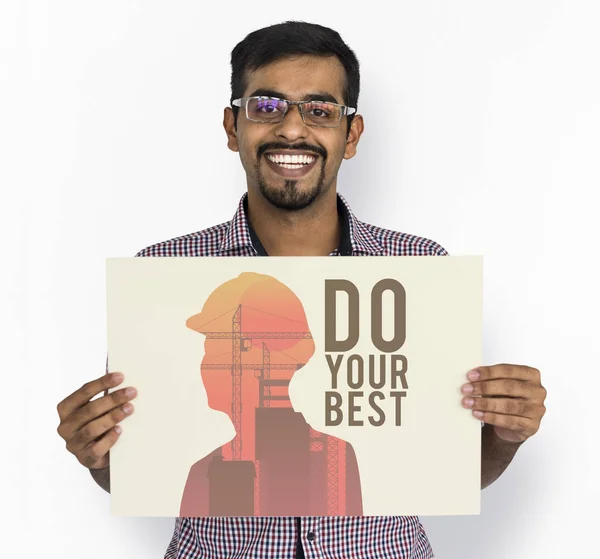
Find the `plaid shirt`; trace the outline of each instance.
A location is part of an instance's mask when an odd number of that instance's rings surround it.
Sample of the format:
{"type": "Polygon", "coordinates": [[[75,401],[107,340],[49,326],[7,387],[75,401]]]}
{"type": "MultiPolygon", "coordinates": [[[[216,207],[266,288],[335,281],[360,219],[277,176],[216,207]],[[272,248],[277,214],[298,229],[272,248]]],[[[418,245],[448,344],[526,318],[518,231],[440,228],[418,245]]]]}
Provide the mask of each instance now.
{"type": "MultiPolygon", "coordinates": [[[[432,549],[418,517],[363,517],[332,516],[328,517],[226,517],[176,518],[173,536],[163,559],[292,559],[299,556],[308,559],[429,559],[433,557],[432,549]]],[[[210,228],[153,245],[139,252],[136,256],[170,257],[235,256],[266,256],[266,252],[250,226],[246,216],[247,195],[245,193],[232,220],[210,228]]],[[[338,194],[338,209],[343,218],[343,228],[340,245],[331,255],[382,256],[447,255],[446,251],[438,244],[428,239],[389,230],[361,222],[354,215],[345,199],[338,194]]]]}

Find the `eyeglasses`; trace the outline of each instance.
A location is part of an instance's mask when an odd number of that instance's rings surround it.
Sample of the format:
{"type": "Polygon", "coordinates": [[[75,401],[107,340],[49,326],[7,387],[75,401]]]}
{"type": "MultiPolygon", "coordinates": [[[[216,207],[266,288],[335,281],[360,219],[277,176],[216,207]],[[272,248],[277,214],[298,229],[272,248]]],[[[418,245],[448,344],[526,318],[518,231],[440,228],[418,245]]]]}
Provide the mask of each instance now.
{"type": "Polygon", "coordinates": [[[232,105],[245,108],[246,116],[250,121],[264,123],[277,123],[282,121],[292,105],[298,105],[304,123],[310,126],[332,128],[338,127],[343,116],[354,114],[357,109],[333,103],[318,101],[291,101],[272,97],[256,96],[233,100],[232,105]]]}

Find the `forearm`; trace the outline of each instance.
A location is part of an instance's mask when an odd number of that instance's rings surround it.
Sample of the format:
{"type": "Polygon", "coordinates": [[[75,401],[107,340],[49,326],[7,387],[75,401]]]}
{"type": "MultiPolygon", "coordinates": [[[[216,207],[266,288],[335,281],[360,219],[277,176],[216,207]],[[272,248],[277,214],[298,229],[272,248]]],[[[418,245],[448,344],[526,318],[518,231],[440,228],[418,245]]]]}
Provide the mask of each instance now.
{"type": "Polygon", "coordinates": [[[92,477],[101,488],[110,494],[110,467],[108,466],[101,469],[91,469],[89,470],[92,477]]]}
{"type": "Polygon", "coordinates": [[[521,444],[520,442],[509,442],[499,438],[495,433],[492,425],[485,424],[482,429],[482,453],[481,476],[481,490],[492,484],[506,469],[512,460],[521,444]]]}

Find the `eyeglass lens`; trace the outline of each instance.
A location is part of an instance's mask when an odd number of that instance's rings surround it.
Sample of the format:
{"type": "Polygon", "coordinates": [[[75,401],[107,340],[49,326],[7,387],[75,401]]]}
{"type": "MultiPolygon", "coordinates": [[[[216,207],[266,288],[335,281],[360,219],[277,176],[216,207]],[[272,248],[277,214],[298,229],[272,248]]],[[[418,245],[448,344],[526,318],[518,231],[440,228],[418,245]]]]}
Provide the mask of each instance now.
{"type": "MultiPolygon", "coordinates": [[[[286,112],[288,105],[286,101],[282,100],[266,98],[252,98],[248,101],[247,108],[248,118],[256,122],[274,123],[282,120],[286,112]]],[[[301,106],[305,122],[317,126],[334,127],[338,125],[341,118],[342,109],[338,106],[327,102],[309,102],[302,105],[301,106]]]]}

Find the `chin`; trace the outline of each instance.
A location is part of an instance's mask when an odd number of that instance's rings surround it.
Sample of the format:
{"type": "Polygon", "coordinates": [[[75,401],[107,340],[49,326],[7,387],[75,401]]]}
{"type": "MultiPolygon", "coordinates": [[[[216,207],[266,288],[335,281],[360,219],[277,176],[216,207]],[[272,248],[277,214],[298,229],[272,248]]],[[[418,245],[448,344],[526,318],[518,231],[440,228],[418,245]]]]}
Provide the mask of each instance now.
{"type": "Polygon", "coordinates": [[[292,181],[286,180],[284,186],[276,188],[267,185],[261,182],[259,186],[262,196],[273,206],[279,209],[290,211],[298,211],[307,208],[319,198],[323,191],[323,189],[321,185],[300,189],[296,186],[298,181],[292,181]]]}

